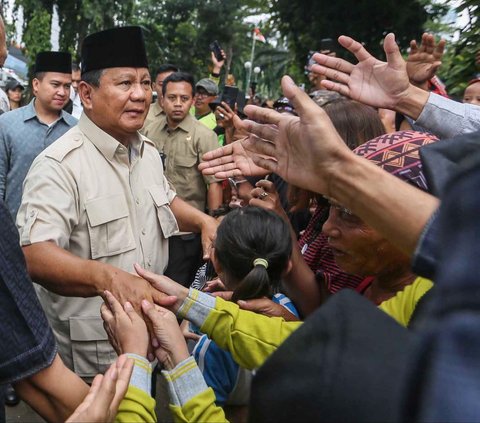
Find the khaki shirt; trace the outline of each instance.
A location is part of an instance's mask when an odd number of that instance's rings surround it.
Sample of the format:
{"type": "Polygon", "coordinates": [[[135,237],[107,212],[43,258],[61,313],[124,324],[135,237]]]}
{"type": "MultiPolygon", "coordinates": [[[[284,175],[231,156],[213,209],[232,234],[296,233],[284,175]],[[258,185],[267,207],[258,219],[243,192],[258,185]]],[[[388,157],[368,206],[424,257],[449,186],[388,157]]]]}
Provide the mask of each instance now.
{"type": "MultiPolygon", "coordinates": [[[[168,245],[166,239],[178,231],[177,223],[169,205],[176,195],[163,175],[161,160],[152,142],[139,135],[138,140],[128,149],[98,127],[83,113],[78,124],[41,153],[34,161],[25,180],[22,203],[17,218],[21,242],[23,246],[38,242],[51,241],[79,257],[104,262],[129,272],[134,272],[133,264],[137,262],[156,273],[163,273],[168,261],[168,245]]],[[[99,312],[102,301],[101,297],[83,298],[58,296],[38,286],[39,297],[58,340],[62,359],[80,376],[89,377],[103,371],[115,358],[115,354],[108,342],[99,312]]]]}
{"type": "Polygon", "coordinates": [[[145,135],[145,131],[147,127],[148,126],[153,122],[154,122],[163,114],[164,114],[162,107],[158,104],[158,101],[155,101],[155,102],[151,104],[143,126],[140,132],[145,135]]]}
{"type": "Polygon", "coordinates": [[[166,115],[160,116],[158,120],[147,128],[145,135],[153,141],[160,152],[165,155],[165,175],[179,196],[188,203],[204,213],[206,207],[207,189],[208,184],[218,182],[213,176],[203,176],[198,167],[203,155],[207,152],[218,148],[218,142],[216,134],[187,113],[186,117],[173,131],[168,128],[166,115]]]}

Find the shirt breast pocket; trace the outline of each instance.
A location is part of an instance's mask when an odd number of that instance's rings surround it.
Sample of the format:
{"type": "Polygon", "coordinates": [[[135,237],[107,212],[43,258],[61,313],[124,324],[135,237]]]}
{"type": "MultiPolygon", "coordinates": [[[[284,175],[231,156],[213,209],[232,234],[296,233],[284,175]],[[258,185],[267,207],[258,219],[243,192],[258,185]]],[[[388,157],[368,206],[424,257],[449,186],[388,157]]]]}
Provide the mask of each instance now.
{"type": "Polygon", "coordinates": [[[91,252],[92,259],[116,255],[134,249],[136,246],[132,228],[130,223],[128,206],[124,195],[120,194],[111,195],[88,200],[85,205],[88,221],[88,229],[90,238],[91,252]]]}
{"type": "Polygon", "coordinates": [[[169,203],[166,192],[162,186],[158,185],[155,185],[148,188],[149,193],[152,198],[156,208],[158,221],[161,227],[164,238],[168,238],[178,232],[178,225],[175,217],[173,213],[170,208],[169,203]]]}

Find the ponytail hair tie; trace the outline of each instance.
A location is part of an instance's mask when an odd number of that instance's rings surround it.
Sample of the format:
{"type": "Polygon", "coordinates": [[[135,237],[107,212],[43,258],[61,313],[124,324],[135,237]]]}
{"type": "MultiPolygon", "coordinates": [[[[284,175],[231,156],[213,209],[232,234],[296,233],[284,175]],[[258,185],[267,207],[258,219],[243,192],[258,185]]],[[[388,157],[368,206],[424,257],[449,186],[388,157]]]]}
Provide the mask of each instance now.
{"type": "Polygon", "coordinates": [[[265,267],[265,269],[268,269],[268,261],[265,259],[261,258],[257,258],[253,261],[253,265],[254,267],[258,265],[265,267]]]}

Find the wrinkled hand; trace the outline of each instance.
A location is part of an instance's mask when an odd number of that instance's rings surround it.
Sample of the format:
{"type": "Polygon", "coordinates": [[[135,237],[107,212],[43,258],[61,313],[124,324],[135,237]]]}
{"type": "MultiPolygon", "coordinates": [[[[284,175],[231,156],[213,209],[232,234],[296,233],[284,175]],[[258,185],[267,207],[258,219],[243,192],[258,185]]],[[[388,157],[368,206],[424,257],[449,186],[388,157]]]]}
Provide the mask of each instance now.
{"type": "Polygon", "coordinates": [[[137,312],[141,313],[141,301],[145,299],[167,307],[173,304],[175,300],[156,290],[146,281],[136,275],[123,271],[119,269],[115,269],[115,273],[113,279],[106,289],[117,299],[120,304],[125,304],[127,301],[131,303],[134,308],[137,312]]]}
{"type": "Polygon", "coordinates": [[[77,408],[67,421],[70,423],[77,422],[81,423],[86,422],[95,422],[102,423],[114,421],[119,405],[126,393],[134,364],[134,361],[123,355],[118,358],[110,367],[104,375],[97,375],[94,379],[89,391],[82,403],[77,408]]]}
{"type": "Polygon", "coordinates": [[[229,177],[244,176],[264,176],[271,172],[264,168],[257,166],[253,160],[253,154],[244,147],[250,145],[247,139],[236,141],[230,144],[211,151],[207,153],[203,156],[203,161],[198,167],[203,174],[208,175],[213,175],[219,179],[225,179],[229,177]]]}
{"type": "Polygon", "coordinates": [[[242,309],[265,315],[269,317],[280,317],[287,321],[300,321],[297,317],[281,305],[267,298],[257,298],[259,299],[243,300],[239,300],[237,303],[240,307],[242,309]]]}
{"type": "Polygon", "coordinates": [[[308,190],[329,195],[330,173],[345,166],[345,160],[354,156],[339,136],[332,123],[324,111],[304,92],[298,87],[290,77],[284,76],[282,80],[282,91],[292,104],[300,117],[277,113],[276,111],[254,106],[247,106],[244,110],[251,120],[242,121],[245,128],[251,135],[248,140],[244,142],[250,152],[255,153],[250,156],[255,164],[279,175],[289,183],[308,190]]]}
{"type": "Polygon", "coordinates": [[[155,306],[146,300],[142,302],[142,308],[145,315],[152,322],[154,336],[152,338],[152,345],[156,356],[166,369],[172,369],[178,364],[190,356],[183,334],[178,324],[176,316],[168,310],[159,306],[155,306]]]}
{"type": "Polygon", "coordinates": [[[317,53],[313,57],[318,64],[312,66],[312,70],[325,75],[332,80],[325,80],[321,82],[322,86],[330,90],[336,91],[353,99],[372,106],[393,109],[402,98],[408,94],[409,80],[406,68],[406,63],[402,57],[395,40],[394,34],[388,34],[384,41],[384,49],[387,59],[386,63],[375,58],[358,42],[348,36],[340,36],[338,40],[341,45],[355,55],[358,61],[355,66],[345,60],[317,53]]]}
{"type": "Polygon", "coordinates": [[[135,311],[130,302],[126,302],[123,307],[109,291],[105,291],[104,296],[105,303],[101,307],[101,316],[104,321],[104,327],[108,335],[110,342],[118,354],[131,353],[146,357],[149,343],[149,337],[146,324],[142,318],[135,311]]]}
{"type": "Polygon", "coordinates": [[[253,198],[249,201],[249,205],[254,206],[260,207],[265,209],[273,211],[281,217],[288,220],[288,216],[282,206],[278,193],[275,188],[273,182],[266,180],[261,180],[256,183],[256,187],[251,191],[251,195],[253,198]],[[267,195],[263,194],[266,193],[267,195]]]}
{"type": "MultiPolygon", "coordinates": [[[[201,226],[201,238],[203,254],[203,260],[210,260],[210,253],[216,234],[217,229],[219,224],[217,220],[205,214],[205,218],[201,226]]],[[[169,304],[164,304],[167,306],[169,304]]]]}
{"type": "Polygon", "coordinates": [[[134,267],[138,275],[149,283],[153,289],[157,290],[169,296],[174,299],[173,303],[165,307],[167,307],[175,313],[188,295],[188,289],[184,287],[180,284],[163,275],[157,275],[142,268],[139,264],[135,264],[134,267]]]}
{"type": "Polygon", "coordinates": [[[407,61],[407,71],[410,81],[415,84],[423,84],[434,76],[441,65],[446,41],[442,39],[436,44],[434,34],[424,33],[419,47],[415,39],[410,42],[410,52],[407,61]]]}

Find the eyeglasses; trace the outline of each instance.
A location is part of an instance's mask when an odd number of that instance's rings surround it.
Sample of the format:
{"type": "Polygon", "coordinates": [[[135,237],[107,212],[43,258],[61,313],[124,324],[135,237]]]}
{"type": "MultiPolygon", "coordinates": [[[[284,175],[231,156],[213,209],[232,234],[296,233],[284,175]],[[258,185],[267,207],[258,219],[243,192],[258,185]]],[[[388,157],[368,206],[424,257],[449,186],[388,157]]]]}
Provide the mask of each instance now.
{"type": "Polygon", "coordinates": [[[238,181],[237,181],[233,178],[227,178],[230,186],[232,190],[234,190],[238,191],[238,184],[239,186],[242,182],[243,183],[248,181],[245,179],[238,181]]]}
{"type": "Polygon", "coordinates": [[[195,95],[200,98],[203,98],[208,97],[213,95],[206,92],[199,92],[197,91],[195,95]]]}

